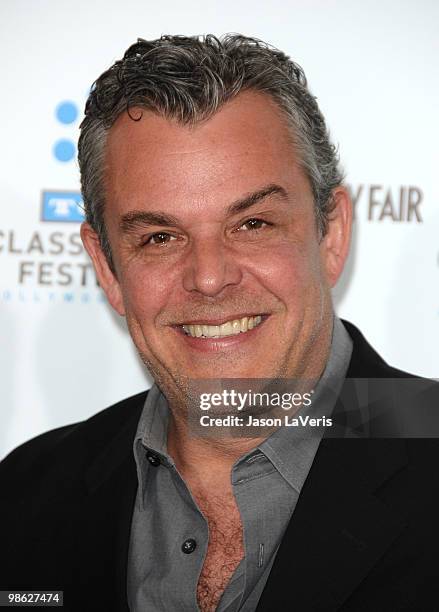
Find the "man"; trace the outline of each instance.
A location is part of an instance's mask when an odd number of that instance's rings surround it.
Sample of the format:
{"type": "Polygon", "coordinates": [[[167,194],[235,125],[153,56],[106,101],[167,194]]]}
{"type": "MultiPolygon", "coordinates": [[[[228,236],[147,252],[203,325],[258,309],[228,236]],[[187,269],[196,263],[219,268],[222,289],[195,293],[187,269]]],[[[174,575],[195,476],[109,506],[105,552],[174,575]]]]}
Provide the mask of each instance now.
{"type": "MultiPolygon", "coordinates": [[[[438,498],[430,467],[438,455],[435,440],[375,440],[365,436],[358,395],[349,381],[353,378],[402,379],[407,375],[387,366],[353,325],[341,322],[334,314],[330,293],[342,271],[348,253],[352,218],[351,204],[324,121],[301,69],[281,52],[242,36],[191,38],[165,36],[155,41],[138,40],[95,84],[88,100],[78,148],[86,219],[80,232],[102,287],[116,313],[125,317],[137,350],[157,382],[150,391],[120,402],[86,421],[44,434],[13,452],[1,466],[5,566],[0,581],[3,589],[61,589],[68,609],[169,611],[176,610],[422,610],[435,590],[438,498]],[[316,396],[310,414],[334,415],[334,420],[352,439],[332,439],[324,429],[318,435],[302,435],[288,427],[239,435],[197,434],[190,427],[196,413],[190,386],[205,379],[295,380],[316,396]]],[[[380,410],[365,419],[368,428],[380,410]]]]}

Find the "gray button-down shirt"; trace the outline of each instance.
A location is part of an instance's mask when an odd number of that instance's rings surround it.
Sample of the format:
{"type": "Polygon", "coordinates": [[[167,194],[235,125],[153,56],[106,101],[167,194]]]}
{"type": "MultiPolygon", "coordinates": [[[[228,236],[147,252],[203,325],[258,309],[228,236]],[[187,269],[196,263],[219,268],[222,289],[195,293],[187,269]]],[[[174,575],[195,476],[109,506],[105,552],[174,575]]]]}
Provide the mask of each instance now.
{"type": "MultiPolygon", "coordinates": [[[[136,612],[193,612],[198,610],[196,590],[208,544],[208,524],[167,452],[167,427],[169,415],[167,401],[156,385],[148,394],[134,441],[134,451],[138,475],[138,491],[132,521],[129,557],[127,590],[130,609],[136,612]],[[196,547],[189,555],[182,552],[182,545],[188,538],[196,541],[196,547]],[[148,457],[148,452],[153,453],[152,464],[148,457]],[[155,465],[154,457],[158,457],[161,461],[155,465]]],[[[321,440],[321,435],[304,436],[297,428],[281,427],[254,449],[235,462],[231,475],[233,490],[242,521],[245,555],[232,576],[218,604],[217,612],[251,612],[255,610],[271,569],[285,529],[292,515],[321,440]]],[[[339,319],[335,317],[329,358],[324,372],[316,388],[312,404],[306,414],[313,416],[330,415],[346,374],[352,351],[352,341],[339,319]]]]}

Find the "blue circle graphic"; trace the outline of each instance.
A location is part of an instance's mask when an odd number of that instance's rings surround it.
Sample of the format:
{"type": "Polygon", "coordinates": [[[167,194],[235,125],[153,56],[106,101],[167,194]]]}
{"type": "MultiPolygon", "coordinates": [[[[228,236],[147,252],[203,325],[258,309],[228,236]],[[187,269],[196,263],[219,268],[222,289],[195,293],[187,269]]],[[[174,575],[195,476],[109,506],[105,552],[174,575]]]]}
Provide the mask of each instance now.
{"type": "Polygon", "coordinates": [[[77,119],[78,115],[78,110],[77,105],[70,101],[64,101],[57,105],[56,112],[56,116],[59,121],[64,124],[71,124],[77,119]]]}
{"type": "Polygon", "coordinates": [[[73,142],[69,140],[65,139],[61,139],[56,142],[54,146],[53,153],[57,160],[63,162],[67,162],[73,159],[75,155],[75,146],[73,142]]]}

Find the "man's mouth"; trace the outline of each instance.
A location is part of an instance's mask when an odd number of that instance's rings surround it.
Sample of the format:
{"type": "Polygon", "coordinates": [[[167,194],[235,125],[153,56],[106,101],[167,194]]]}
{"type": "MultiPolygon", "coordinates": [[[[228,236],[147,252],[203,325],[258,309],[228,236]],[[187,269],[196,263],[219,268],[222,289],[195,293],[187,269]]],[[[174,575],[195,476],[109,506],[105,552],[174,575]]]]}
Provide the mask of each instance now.
{"type": "Polygon", "coordinates": [[[205,323],[195,324],[184,324],[181,326],[184,332],[189,336],[199,338],[221,338],[236,335],[247,332],[258,326],[262,321],[262,315],[256,315],[254,316],[248,316],[238,319],[229,320],[219,325],[213,325],[205,323]]]}

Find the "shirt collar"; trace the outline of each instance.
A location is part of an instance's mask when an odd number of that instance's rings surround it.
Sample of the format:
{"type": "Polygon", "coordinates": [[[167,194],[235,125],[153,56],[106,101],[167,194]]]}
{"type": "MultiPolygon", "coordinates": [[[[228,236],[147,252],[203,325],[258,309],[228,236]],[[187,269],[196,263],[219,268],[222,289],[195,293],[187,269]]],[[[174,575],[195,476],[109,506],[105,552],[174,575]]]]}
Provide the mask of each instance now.
{"type": "Polygon", "coordinates": [[[170,458],[167,453],[167,432],[169,417],[169,410],[166,398],[160,390],[158,386],[154,384],[149,391],[139,421],[134,442],[135,452],[139,442],[144,447],[151,450],[167,459],[170,458]]]}
{"type": "MultiPolygon", "coordinates": [[[[303,485],[325,430],[319,427],[314,430],[297,427],[281,427],[260,444],[257,451],[264,453],[289,484],[299,492],[303,485]]],[[[324,371],[315,388],[312,404],[308,408],[303,408],[295,416],[301,415],[316,418],[331,415],[345,378],[351,357],[353,345],[351,338],[338,317],[334,316],[331,345],[328,360],[324,371]]]]}

